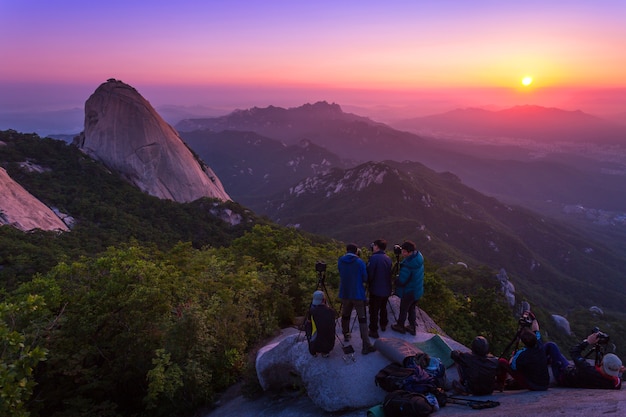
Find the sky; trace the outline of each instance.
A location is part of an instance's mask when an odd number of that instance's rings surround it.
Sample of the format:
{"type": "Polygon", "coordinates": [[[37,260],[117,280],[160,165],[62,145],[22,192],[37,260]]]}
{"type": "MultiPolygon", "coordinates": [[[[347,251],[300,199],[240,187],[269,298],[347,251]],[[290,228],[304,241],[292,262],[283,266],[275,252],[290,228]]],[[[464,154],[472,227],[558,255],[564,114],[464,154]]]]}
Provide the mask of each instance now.
{"type": "Polygon", "coordinates": [[[238,108],[273,105],[291,107],[321,100],[356,106],[413,106],[423,112],[436,112],[451,106],[503,107],[520,104],[532,104],[610,113],[626,112],[626,0],[530,0],[514,2],[498,0],[412,0],[360,1],[234,0],[78,0],[0,0],[0,112],[82,107],[91,93],[108,78],[116,78],[136,88],[153,106],[174,105],[238,108]],[[533,77],[530,85],[522,85],[523,77],[533,77]]]}

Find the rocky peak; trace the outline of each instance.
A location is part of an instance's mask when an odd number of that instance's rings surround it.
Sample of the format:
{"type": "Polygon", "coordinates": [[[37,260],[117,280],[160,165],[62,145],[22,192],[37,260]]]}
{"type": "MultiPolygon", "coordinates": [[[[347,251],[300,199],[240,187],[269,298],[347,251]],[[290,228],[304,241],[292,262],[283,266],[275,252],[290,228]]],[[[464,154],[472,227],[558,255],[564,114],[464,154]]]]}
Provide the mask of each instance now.
{"type": "Polygon", "coordinates": [[[120,173],[132,183],[144,192],[162,199],[168,199],[179,202],[189,202],[204,197],[216,198],[224,201],[230,199],[216,174],[204,163],[195,156],[172,127],[164,121],[148,101],[141,96],[136,89],[116,79],[110,79],[98,87],[85,103],[85,114],[84,131],[73,143],[91,157],[102,162],[110,169],[120,173]]]}
{"type": "Polygon", "coordinates": [[[48,207],[23,188],[8,175],[5,169],[0,168],[0,195],[2,195],[2,199],[0,203],[0,225],[7,224],[23,231],[29,231],[34,229],[65,231],[69,230],[65,223],[48,207]]]}

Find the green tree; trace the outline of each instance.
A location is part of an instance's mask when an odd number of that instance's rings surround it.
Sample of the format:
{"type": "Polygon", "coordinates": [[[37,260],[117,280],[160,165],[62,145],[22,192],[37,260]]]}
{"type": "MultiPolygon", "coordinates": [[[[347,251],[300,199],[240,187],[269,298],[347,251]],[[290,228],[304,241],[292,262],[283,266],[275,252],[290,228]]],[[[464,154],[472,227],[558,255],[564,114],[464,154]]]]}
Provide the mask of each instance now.
{"type": "Polygon", "coordinates": [[[36,344],[36,334],[30,333],[26,330],[19,330],[28,328],[26,324],[39,309],[43,308],[43,297],[35,295],[31,295],[14,302],[0,302],[0,415],[10,417],[25,417],[30,416],[29,407],[35,385],[34,370],[38,363],[46,359],[46,350],[36,344]]]}

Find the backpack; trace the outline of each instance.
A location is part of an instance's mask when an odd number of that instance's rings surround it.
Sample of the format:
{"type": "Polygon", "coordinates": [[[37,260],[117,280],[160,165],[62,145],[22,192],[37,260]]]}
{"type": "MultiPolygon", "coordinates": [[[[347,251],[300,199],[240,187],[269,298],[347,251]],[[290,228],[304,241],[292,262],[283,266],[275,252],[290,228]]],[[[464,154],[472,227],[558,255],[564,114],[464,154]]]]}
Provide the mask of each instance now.
{"type": "Polygon", "coordinates": [[[397,390],[387,394],[383,402],[383,409],[385,417],[422,417],[427,416],[432,413],[436,409],[428,400],[424,394],[401,390],[397,390]]]}
{"type": "Polygon", "coordinates": [[[414,374],[413,369],[404,367],[395,363],[390,363],[379,371],[375,376],[375,383],[385,391],[390,392],[403,389],[406,380],[414,374]]]}
{"type": "Polygon", "coordinates": [[[431,392],[437,388],[434,378],[419,366],[404,367],[395,363],[391,363],[380,370],[375,377],[375,383],[385,391],[390,392],[397,390],[402,390],[414,392],[425,393],[431,392]]]}
{"type": "Polygon", "coordinates": [[[432,357],[426,353],[418,353],[418,354],[406,357],[403,361],[403,365],[408,368],[420,367],[433,377],[436,386],[445,389],[447,381],[445,366],[440,359],[436,357],[432,357]]]}
{"type": "Polygon", "coordinates": [[[426,372],[430,374],[434,379],[435,383],[437,387],[445,389],[447,383],[446,370],[445,366],[439,358],[435,357],[431,357],[429,365],[425,368],[426,372]]]}

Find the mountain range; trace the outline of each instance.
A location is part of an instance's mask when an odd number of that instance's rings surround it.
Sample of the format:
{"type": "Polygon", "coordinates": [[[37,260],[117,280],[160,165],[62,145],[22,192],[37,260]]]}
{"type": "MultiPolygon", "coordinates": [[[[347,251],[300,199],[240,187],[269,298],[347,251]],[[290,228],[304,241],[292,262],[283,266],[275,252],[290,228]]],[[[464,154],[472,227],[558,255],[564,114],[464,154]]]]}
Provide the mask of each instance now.
{"type": "MultiPolygon", "coordinates": [[[[597,305],[607,311],[619,311],[626,291],[621,279],[626,257],[620,234],[602,242],[567,224],[513,203],[547,201],[560,208],[583,201],[604,209],[626,212],[626,197],[621,184],[624,168],[619,152],[613,152],[611,162],[591,154],[548,152],[537,158],[537,146],[526,148],[516,143],[488,144],[421,136],[343,111],[339,105],[320,102],[290,109],[274,107],[239,110],[222,117],[182,120],[167,138],[182,139],[191,152],[186,162],[171,162],[177,167],[210,166],[218,182],[233,200],[278,223],[364,246],[381,236],[396,244],[405,239],[414,239],[429,261],[440,264],[459,263],[473,267],[486,265],[494,269],[506,269],[522,296],[526,296],[543,306],[563,313],[569,309],[597,305]]],[[[139,104],[146,112],[120,110],[123,103],[112,107],[115,118],[103,110],[110,91],[87,106],[85,131],[74,144],[146,192],[151,193],[135,176],[143,172],[152,183],[168,178],[168,190],[185,189],[187,181],[170,169],[135,169],[134,175],[115,164],[130,162],[115,150],[119,140],[138,141],[140,151],[129,166],[139,168],[138,162],[151,164],[163,157],[179,158],[161,146],[162,152],[155,153],[155,131],[152,126],[161,126],[156,137],[169,130],[152,107],[115,80],[109,80],[104,87],[124,91],[122,98],[139,104]],[[130,131],[110,134],[114,126],[144,126],[130,131]],[[109,127],[92,128],[100,122],[109,127]]],[[[171,198],[155,193],[158,198],[171,198]]]]}
{"type": "MultiPolygon", "coordinates": [[[[590,289],[596,285],[623,294],[624,290],[619,271],[625,266],[626,250],[623,245],[626,196],[621,191],[625,162],[617,151],[607,159],[588,150],[580,154],[577,147],[565,151],[555,146],[547,153],[545,144],[483,143],[472,141],[455,141],[401,131],[366,118],[342,112],[338,105],[321,102],[291,109],[272,108],[241,110],[222,117],[185,120],[176,125],[186,143],[213,167],[235,200],[281,224],[364,245],[378,236],[384,236],[395,243],[408,238],[416,240],[435,262],[461,262],[473,265],[483,263],[495,268],[504,268],[515,277],[518,289],[549,305],[567,310],[573,304],[605,304],[600,292],[590,289]],[[604,222],[597,217],[585,220],[593,232],[579,230],[558,220],[573,219],[566,207],[600,207],[604,222]],[[594,284],[589,284],[589,276],[594,276],[594,284]],[[531,211],[539,206],[544,212],[531,211]],[[567,297],[563,297],[563,288],[567,288],[567,297]]],[[[533,113],[547,118],[552,111],[533,108],[533,113]]],[[[617,297],[611,303],[614,309],[621,303],[617,297]]],[[[596,120],[574,111],[583,120],[596,120]]],[[[521,107],[510,112],[528,110],[521,107]]]]}
{"type": "Polygon", "coordinates": [[[457,109],[446,113],[403,120],[392,123],[394,127],[420,133],[429,132],[437,134],[449,134],[487,138],[512,138],[518,140],[522,139],[550,143],[569,143],[622,144],[626,143],[626,126],[579,111],[567,111],[555,108],[549,108],[533,105],[525,105],[497,111],[491,111],[477,108],[457,109]]]}

